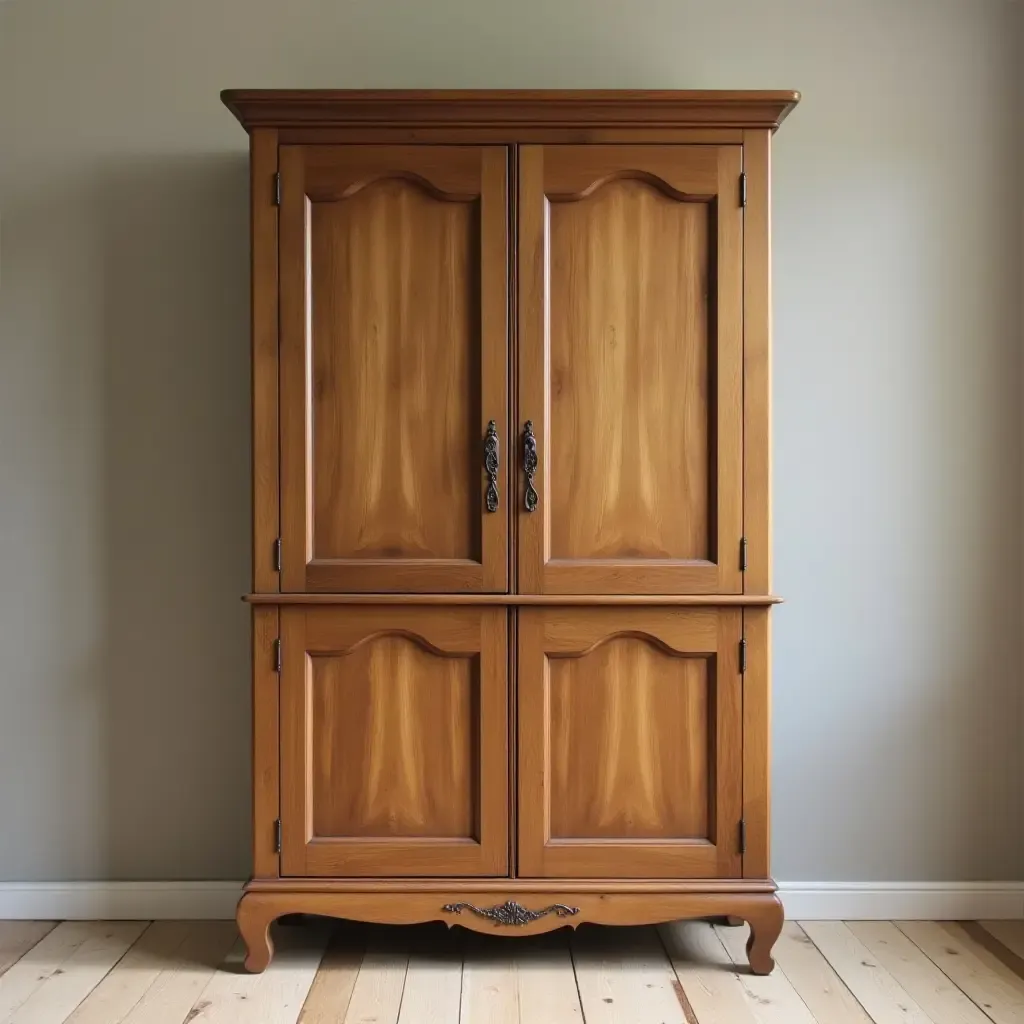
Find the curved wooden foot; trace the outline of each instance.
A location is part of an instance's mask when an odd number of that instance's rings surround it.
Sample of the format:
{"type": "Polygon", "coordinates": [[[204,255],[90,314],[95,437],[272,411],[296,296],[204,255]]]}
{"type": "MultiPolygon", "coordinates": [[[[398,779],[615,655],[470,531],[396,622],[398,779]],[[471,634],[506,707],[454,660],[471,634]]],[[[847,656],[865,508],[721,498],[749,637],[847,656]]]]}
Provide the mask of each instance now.
{"type": "Polygon", "coordinates": [[[752,900],[744,915],[750,927],[750,935],[746,945],[746,949],[751,972],[757,975],[767,975],[774,969],[774,962],[771,951],[781,932],[784,920],[783,906],[776,895],[766,895],[752,900]]]}
{"type": "Polygon", "coordinates": [[[270,933],[270,925],[280,912],[275,906],[275,901],[256,893],[246,893],[239,902],[236,913],[236,919],[239,930],[247,948],[247,954],[244,963],[246,970],[252,973],[261,973],[269,964],[273,956],[274,948],[270,933]]]}

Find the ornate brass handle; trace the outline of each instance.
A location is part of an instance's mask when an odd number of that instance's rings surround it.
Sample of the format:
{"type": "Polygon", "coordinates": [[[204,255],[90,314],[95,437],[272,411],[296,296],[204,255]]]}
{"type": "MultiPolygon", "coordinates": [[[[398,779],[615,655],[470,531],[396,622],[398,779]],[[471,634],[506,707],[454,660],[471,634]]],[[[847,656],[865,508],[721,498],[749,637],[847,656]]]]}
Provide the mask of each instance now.
{"type": "Polygon", "coordinates": [[[538,459],[536,439],[533,430],[532,420],[528,420],[525,424],[523,446],[523,466],[526,477],[525,507],[528,512],[536,511],[539,499],[538,493],[534,485],[534,478],[538,465],[538,459]]]}
{"type": "Polygon", "coordinates": [[[497,476],[499,465],[499,443],[495,420],[491,420],[488,425],[484,443],[484,465],[488,478],[488,484],[486,492],[486,508],[489,513],[494,513],[498,511],[499,503],[499,495],[497,487],[497,476]]]}
{"type": "Polygon", "coordinates": [[[480,908],[468,903],[455,903],[443,905],[442,910],[447,913],[460,914],[464,908],[478,915],[494,921],[495,925],[521,926],[553,913],[559,917],[573,916],[579,913],[579,907],[570,907],[563,904],[553,904],[535,912],[513,901],[508,902],[488,908],[480,908]]]}

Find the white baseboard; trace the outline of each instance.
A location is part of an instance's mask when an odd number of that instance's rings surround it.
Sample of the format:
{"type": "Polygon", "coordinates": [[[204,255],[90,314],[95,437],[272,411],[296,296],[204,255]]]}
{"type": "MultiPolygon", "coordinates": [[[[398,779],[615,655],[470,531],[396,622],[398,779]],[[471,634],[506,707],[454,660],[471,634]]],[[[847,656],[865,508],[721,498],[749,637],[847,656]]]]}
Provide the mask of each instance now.
{"type": "Polygon", "coordinates": [[[960,920],[1024,918],[1024,882],[999,882],[993,883],[953,882],[778,882],[787,918],[795,920],[960,920]]]}
{"type": "Polygon", "coordinates": [[[233,918],[242,887],[241,881],[156,882],[0,882],[0,919],[45,920],[141,920],[160,919],[213,920],[233,918]]]}
{"type": "MultiPolygon", "coordinates": [[[[951,920],[1024,918],[1024,882],[976,883],[852,882],[779,882],[779,888],[789,920],[951,920]]],[[[0,882],[0,919],[84,920],[97,919],[232,919],[243,883],[224,881],[218,882],[70,882],[34,883],[0,882]]]]}

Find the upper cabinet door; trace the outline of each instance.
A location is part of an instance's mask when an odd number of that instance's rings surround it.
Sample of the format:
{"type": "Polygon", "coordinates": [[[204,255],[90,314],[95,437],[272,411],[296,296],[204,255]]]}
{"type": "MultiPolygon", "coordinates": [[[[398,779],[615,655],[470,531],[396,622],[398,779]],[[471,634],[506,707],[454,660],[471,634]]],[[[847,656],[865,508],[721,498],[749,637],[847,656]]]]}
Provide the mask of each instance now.
{"type": "Polygon", "coordinates": [[[507,590],[509,517],[507,152],[502,146],[282,146],[280,224],[282,591],[395,592],[498,592],[507,590]]]}
{"type": "Polygon", "coordinates": [[[741,146],[589,146],[523,146],[520,151],[519,270],[519,408],[518,439],[519,588],[523,593],[585,594],[741,593],[740,553],[742,513],[742,271],[741,146]],[[535,447],[537,465],[530,484],[525,446],[535,447]]]}

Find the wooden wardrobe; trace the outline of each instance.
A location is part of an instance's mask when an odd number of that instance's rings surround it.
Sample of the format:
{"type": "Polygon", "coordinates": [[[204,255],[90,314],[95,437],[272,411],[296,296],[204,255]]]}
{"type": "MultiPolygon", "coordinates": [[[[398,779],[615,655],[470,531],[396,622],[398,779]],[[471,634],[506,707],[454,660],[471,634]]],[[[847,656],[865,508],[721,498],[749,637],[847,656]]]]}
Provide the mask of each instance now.
{"type": "Polygon", "coordinates": [[[227,91],[222,98],[250,134],[252,267],[254,872],[237,911],[253,972],[271,960],[270,922],[293,912],[402,924],[436,919],[479,930],[526,935],[581,923],[635,924],[706,915],[748,920],[750,968],[767,973],[783,914],[769,871],[769,433],[769,157],[771,134],[799,99],[795,92],[471,92],[227,91]]]}

